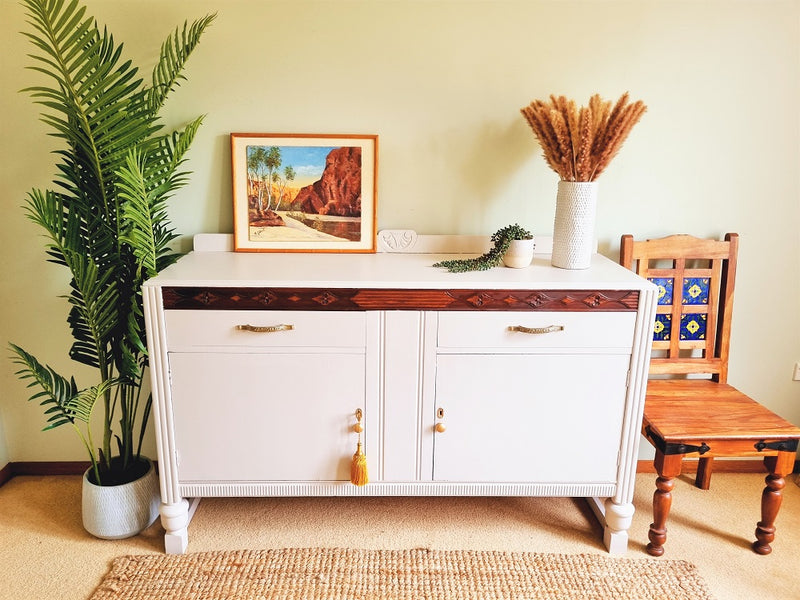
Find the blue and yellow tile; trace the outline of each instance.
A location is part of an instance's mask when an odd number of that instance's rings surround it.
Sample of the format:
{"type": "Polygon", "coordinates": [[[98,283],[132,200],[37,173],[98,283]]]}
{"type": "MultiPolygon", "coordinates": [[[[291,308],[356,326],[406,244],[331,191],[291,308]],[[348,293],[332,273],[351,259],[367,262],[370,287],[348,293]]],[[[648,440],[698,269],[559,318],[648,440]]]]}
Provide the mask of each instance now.
{"type": "Polygon", "coordinates": [[[686,305],[703,305],[708,304],[709,294],[709,278],[686,278],[683,282],[683,289],[682,302],[686,305]]]}
{"type": "Polygon", "coordinates": [[[669,341],[671,338],[670,332],[671,332],[671,314],[656,314],[654,326],[653,339],[655,341],[669,341]]]}
{"type": "Polygon", "coordinates": [[[674,278],[649,278],[649,281],[655,284],[658,288],[658,305],[671,305],[673,301],[674,278]]]}
{"type": "Polygon", "coordinates": [[[680,335],[680,339],[689,341],[706,339],[706,331],[707,315],[703,314],[683,314],[681,318],[680,335]]]}

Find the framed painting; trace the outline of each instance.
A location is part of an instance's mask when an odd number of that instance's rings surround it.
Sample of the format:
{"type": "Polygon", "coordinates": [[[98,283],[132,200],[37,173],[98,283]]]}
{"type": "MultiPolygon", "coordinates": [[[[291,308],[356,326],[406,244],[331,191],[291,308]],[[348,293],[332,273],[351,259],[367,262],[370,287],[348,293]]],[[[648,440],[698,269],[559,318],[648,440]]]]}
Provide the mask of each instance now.
{"type": "Polygon", "coordinates": [[[246,252],[375,252],[376,243],[377,141],[377,135],[287,134],[231,133],[231,142],[234,224],[234,250],[246,252]]]}

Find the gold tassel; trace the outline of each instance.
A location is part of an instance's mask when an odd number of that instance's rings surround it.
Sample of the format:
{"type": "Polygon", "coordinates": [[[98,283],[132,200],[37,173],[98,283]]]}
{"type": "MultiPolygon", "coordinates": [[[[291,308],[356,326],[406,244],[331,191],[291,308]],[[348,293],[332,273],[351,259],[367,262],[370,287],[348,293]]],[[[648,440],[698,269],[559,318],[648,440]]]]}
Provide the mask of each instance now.
{"type": "Polygon", "coordinates": [[[357,421],[352,430],[358,434],[357,449],[352,458],[351,467],[351,483],[357,486],[364,486],[369,482],[366,461],[366,457],[362,449],[361,434],[363,430],[362,420],[363,416],[363,412],[359,407],[355,412],[355,416],[357,421]]]}
{"type": "Polygon", "coordinates": [[[351,483],[357,486],[364,486],[369,482],[367,468],[366,457],[362,450],[362,444],[359,438],[357,446],[357,450],[353,456],[351,466],[351,483]]]}

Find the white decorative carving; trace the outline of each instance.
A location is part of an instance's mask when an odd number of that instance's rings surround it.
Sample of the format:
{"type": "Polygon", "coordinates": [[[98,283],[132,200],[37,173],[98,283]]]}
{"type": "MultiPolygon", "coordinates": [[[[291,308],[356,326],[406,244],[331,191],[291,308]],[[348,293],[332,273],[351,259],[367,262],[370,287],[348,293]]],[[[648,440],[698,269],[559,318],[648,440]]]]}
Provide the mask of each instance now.
{"type": "Polygon", "coordinates": [[[412,230],[381,230],[378,235],[378,241],[379,251],[384,252],[407,252],[411,250],[417,242],[418,237],[416,231],[412,230]]]}
{"type": "Polygon", "coordinates": [[[336,496],[423,496],[436,495],[459,496],[489,496],[596,497],[608,497],[615,489],[614,483],[489,483],[447,482],[370,482],[366,487],[355,487],[347,481],[337,482],[318,481],[314,483],[304,482],[213,482],[181,483],[180,492],[186,496],[209,497],[277,497],[336,496]]]}

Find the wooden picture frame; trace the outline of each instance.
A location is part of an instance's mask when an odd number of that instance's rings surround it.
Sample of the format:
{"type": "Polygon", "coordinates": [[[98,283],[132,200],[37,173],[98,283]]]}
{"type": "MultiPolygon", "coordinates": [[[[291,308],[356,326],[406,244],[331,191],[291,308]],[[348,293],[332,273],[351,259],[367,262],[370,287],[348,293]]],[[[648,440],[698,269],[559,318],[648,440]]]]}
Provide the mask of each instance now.
{"type": "Polygon", "coordinates": [[[245,252],[376,252],[377,135],[231,133],[231,148],[234,224],[234,250],[245,252]]]}

